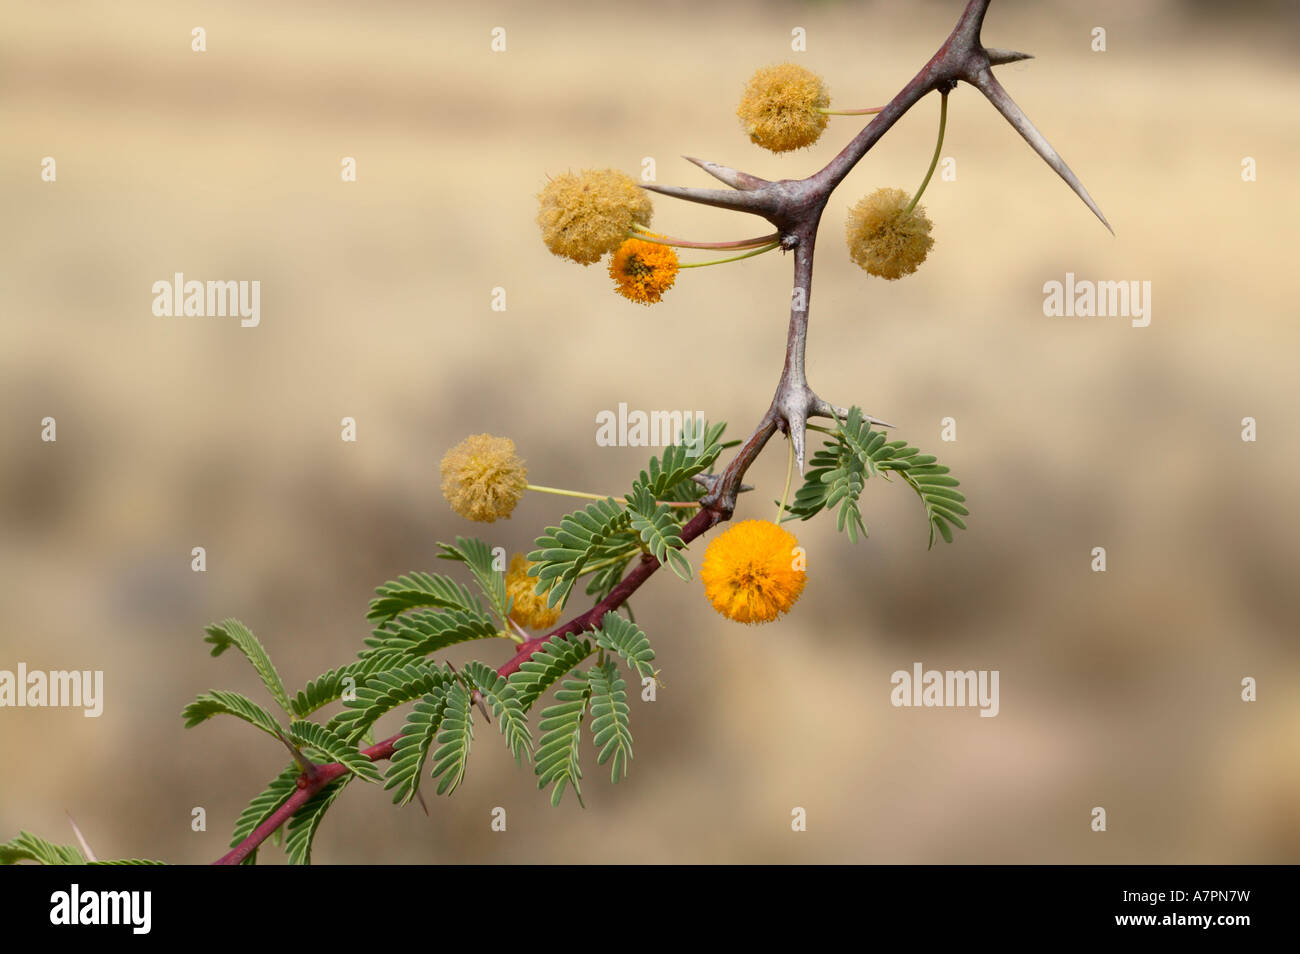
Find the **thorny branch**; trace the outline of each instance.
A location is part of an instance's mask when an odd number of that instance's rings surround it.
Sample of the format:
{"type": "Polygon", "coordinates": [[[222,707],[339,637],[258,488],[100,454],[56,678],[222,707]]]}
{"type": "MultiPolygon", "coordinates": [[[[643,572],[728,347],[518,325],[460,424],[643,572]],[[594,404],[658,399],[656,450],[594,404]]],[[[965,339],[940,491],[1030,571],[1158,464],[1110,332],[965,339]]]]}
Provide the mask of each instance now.
{"type": "Polygon", "coordinates": [[[960,80],[977,88],[1110,230],[1109,224],[1079,180],[993,76],[990,67],[1029,58],[1029,54],[983,47],[980,32],[990,0],[970,0],[952,34],[919,72],[826,167],[806,179],[770,181],[712,162],[696,159],[689,160],[729,186],[733,191],[650,185],[643,188],[669,196],[762,216],[777,227],[783,248],[796,251],[794,283],[785,367],[771,406],[750,439],[725,470],[704,503],[726,520],[735,506],[735,486],[777,428],[789,435],[801,473],[805,462],[805,430],[808,416],[833,416],[837,410],[813,393],[802,372],[807,333],[807,306],[811,288],[812,248],[819,221],[832,192],[875,144],[913,106],[931,91],[949,92],[960,80]]]}
{"type": "MultiPolygon", "coordinates": [[[[730,187],[732,191],[652,185],[643,188],[680,199],[760,215],[775,226],[783,249],[794,251],[794,278],[785,361],[777,390],[765,415],[719,475],[700,475],[709,488],[700,502],[701,511],[683,526],[680,536],[685,545],[732,516],[745,473],[778,429],[793,442],[798,469],[803,472],[808,417],[843,417],[848,412],[821,399],[807,383],[804,366],[815,241],[820,218],[833,191],[880,138],[915,104],[932,91],[949,92],[961,81],[977,88],[1113,234],[1108,222],[1078,178],[993,76],[991,67],[1030,58],[1030,54],[984,47],[979,36],[991,0],[969,0],[954,30],[923,68],[832,161],[806,179],[769,181],[711,161],[685,158],[730,187]]],[[[655,557],[646,553],[601,602],[543,636],[522,642],[514,655],[497,670],[501,676],[512,674],[551,638],[584,632],[597,626],[607,612],[617,609],[661,566],[655,557]]],[[[300,777],[296,791],[243,841],[214,864],[239,864],[320,790],[348,771],[341,763],[322,765],[300,777]]],[[[374,762],[390,758],[400,733],[360,751],[374,762]]],[[[870,416],[870,422],[887,427],[886,423],[870,416]]]]}

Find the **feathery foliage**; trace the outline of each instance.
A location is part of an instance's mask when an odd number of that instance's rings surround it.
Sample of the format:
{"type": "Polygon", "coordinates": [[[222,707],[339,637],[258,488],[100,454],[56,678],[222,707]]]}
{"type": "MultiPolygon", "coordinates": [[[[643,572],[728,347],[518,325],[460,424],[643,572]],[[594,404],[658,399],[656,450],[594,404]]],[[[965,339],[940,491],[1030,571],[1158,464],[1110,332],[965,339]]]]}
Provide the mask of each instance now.
{"type": "Polygon", "coordinates": [[[0,845],[0,864],[7,865],[16,864],[21,861],[34,861],[44,865],[84,865],[88,861],[78,847],[67,845],[59,845],[25,831],[20,831],[19,835],[11,841],[0,845]]]}
{"type": "Polygon", "coordinates": [[[480,614],[484,611],[481,603],[466,586],[444,576],[418,571],[414,571],[376,587],[376,597],[371,600],[366,619],[382,623],[412,609],[426,607],[455,610],[480,614]]]}
{"type": "Polygon", "coordinates": [[[290,703],[282,681],[265,649],[249,629],[237,620],[229,618],[220,623],[209,625],[206,629],[205,641],[213,645],[210,655],[216,658],[232,646],[239,650],[250,662],[275,700],[286,712],[290,712],[290,703]]]}
{"type": "Polygon", "coordinates": [[[592,668],[587,674],[590,688],[593,742],[599,751],[597,762],[602,765],[611,760],[611,783],[616,783],[626,776],[627,763],[632,757],[632,738],[629,724],[630,714],[627,702],[626,683],[611,660],[607,660],[592,668]]]}
{"type": "Polygon", "coordinates": [[[646,635],[635,623],[612,611],[606,613],[602,620],[600,628],[595,631],[594,635],[598,646],[623,658],[629,667],[635,670],[641,679],[658,675],[651,665],[655,657],[654,652],[646,635]]]}
{"type": "Polygon", "coordinates": [[[438,779],[437,794],[452,794],[464,778],[473,735],[470,694],[460,681],[455,681],[447,691],[442,720],[436,738],[439,747],[433,754],[432,777],[438,779]]]}
{"type": "Polygon", "coordinates": [[[371,652],[380,653],[400,652],[410,657],[422,658],[429,654],[461,642],[498,637],[501,632],[496,622],[480,610],[454,610],[434,611],[423,610],[391,619],[365,640],[371,652]]]}
{"type": "Polygon", "coordinates": [[[457,537],[455,545],[439,543],[440,558],[466,563],[503,626],[510,612],[511,600],[507,593],[504,573],[494,568],[491,548],[484,542],[476,538],[457,537]]]}
{"type": "Polygon", "coordinates": [[[571,677],[563,680],[562,687],[555,692],[556,703],[542,711],[538,727],[542,734],[535,752],[535,768],[539,789],[552,784],[551,804],[555,807],[559,804],[566,786],[571,786],[581,805],[582,801],[580,786],[582,775],[579,763],[579,749],[581,738],[581,726],[593,690],[585,673],[573,673],[571,677]]]}
{"type": "Polygon", "coordinates": [[[358,685],[374,673],[397,668],[409,661],[409,654],[401,650],[373,651],[355,662],[329,671],[308,682],[291,701],[293,715],[300,718],[306,717],[324,706],[341,698],[350,691],[355,691],[358,685]]]}
{"type": "Polygon", "coordinates": [[[680,527],[675,511],[683,508],[672,508],[657,502],[653,494],[647,487],[638,485],[627,498],[632,529],[639,534],[641,540],[660,563],[665,563],[683,580],[691,579],[691,566],[681,552],[685,544],[678,532],[680,527]]]}
{"type": "Polygon", "coordinates": [[[586,565],[617,556],[624,548],[610,546],[612,540],[630,528],[631,515],[610,497],[562,517],[559,526],[548,527],[545,533],[536,539],[536,548],[526,557],[537,564],[533,571],[539,580],[535,591],[538,595],[547,594],[548,606],[564,605],[570,591],[586,565]]]}
{"type": "Polygon", "coordinates": [[[693,482],[694,476],[706,472],[714,464],[726,445],[719,442],[726,426],[725,422],[699,425],[688,415],[683,422],[683,432],[678,443],[665,448],[662,457],[652,456],[647,468],[641,472],[633,487],[633,494],[644,488],[654,500],[690,500],[699,495],[699,485],[693,482]],[[690,495],[683,497],[674,495],[690,490],[690,495]]]}
{"type": "Polygon", "coordinates": [[[787,509],[793,516],[806,520],[827,508],[838,507],[837,526],[854,542],[867,533],[861,517],[859,499],[867,479],[879,475],[888,480],[891,473],[899,475],[921,498],[930,528],[930,547],[936,542],[936,534],[948,542],[952,542],[952,527],[966,529],[961,517],[968,515],[964,495],[955,489],[960,482],[949,475],[949,468],[938,464],[934,456],[922,455],[903,440],[888,441],[884,433],[872,430],[859,408],[853,407],[824,445],[812,455],[804,483],[787,509]]]}
{"type": "Polygon", "coordinates": [[[521,707],[526,712],[546,690],[593,653],[593,647],[588,640],[574,636],[557,636],[551,638],[509,677],[509,684],[516,690],[521,707]]]}
{"type": "Polygon", "coordinates": [[[302,748],[309,757],[315,757],[324,762],[337,762],[346,767],[349,772],[368,781],[381,782],[383,777],[372,761],[360,752],[348,738],[319,724],[306,721],[295,721],[290,724],[289,735],[291,740],[302,748]]]}
{"type": "Polygon", "coordinates": [[[464,668],[463,674],[475,687],[498,721],[498,725],[518,765],[524,757],[531,759],[532,749],[532,738],[518,691],[510,685],[509,680],[481,662],[473,661],[464,668]]]}
{"type": "Polygon", "coordinates": [[[393,802],[405,805],[415,796],[428,752],[442,721],[447,701],[445,688],[437,687],[415,703],[404,724],[399,737],[394,744],[394,751],[385,775],[384,789],[396,789],[393,802]]]}
{"type": "Polygon", "coordinates": [[[353,743],[384,714],[399,706],[419,698],[432,691],[435,687],[448,685],[454,678],[450,669],[427,662],[407,664],[394,669],[375,673],[366,678],[365,685],[357,689],[355,698],[345,701],[345,708],[333,721],[332,727],[344,737],[353,743]]]}
{"type": "Polygon", "coordinates": [[[67,845],[59,845],[25,831],[20,831],[19,835],[9,842],[0,844],[0,865],[13,865],[25,861],[31,861],[50,866],[85,865],[161,865],[165,862],[146,859],[121,859],[89,861],[78,847],[67,845]]]}
{"type": "Polygon", "coordinates": [[[218,714],[227,714],[242,719],[278,739],[283,738],[283,730],[272,715],[261,706],[239,693],[225,690],[214,690],[208,693],[201,694],[182,711],[185,728],[191,728],[218,714]]]}

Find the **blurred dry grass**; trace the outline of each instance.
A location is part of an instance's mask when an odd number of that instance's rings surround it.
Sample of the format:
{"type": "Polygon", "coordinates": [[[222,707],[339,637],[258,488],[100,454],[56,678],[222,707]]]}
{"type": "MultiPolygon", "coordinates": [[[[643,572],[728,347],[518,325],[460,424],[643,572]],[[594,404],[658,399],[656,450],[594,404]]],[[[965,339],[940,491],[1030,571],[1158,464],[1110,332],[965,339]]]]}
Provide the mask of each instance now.
{"type": "MultiPolygon", "coordinates": [[[[705,184],[678,153],[711,157],[769,177],[805,175],[829,158],[857,128],[842,118],[813,150],[776,159],[745,142],[731,114],[741,83],[755,66],[787,58],[790,26],[808,29],[807,65],[826,75],[838,105],[869,105],[889,97],[935,49],[957,15],[957,3],[657,5],[658,16],[603,5],[239,4],[185,11],[164,3],[22,5],[0,39],[0,187],[9,227],[0,238],[0,447],[0,666],[105,669],[106,714],[8,709],[0,714],[0,837],[24,828],[67,841],[67,808],[102,856],[143,855],[197,863],[220,855],[236,813],[282,765],[283,754],[238,723],[182,731],[179,709],[209,686],[261,691],[238,660],[205,656],[201,625],[231,614],[251,625],[295,686],[356,651],[372,586],[403,571],[431,566],[434,540],[477,531],[447,511],[437,491],[436,464],[445,448],[470,431],[511,434],[538,482],[618,491],[644,460],[641,450],[596,448],[592,420],[601,407],[700,408],[742,433],[763,412],[780,365],[789,266],[771,257],[685,277],[653,313],[615,299],[601,268],[566,267],[544,253],[533,226],[534,194],[549,171],[657,160],[659,181],[705,184]],[[263,281],[262,327],[152,318],[150,285],[170,274],[263,281]],[[339,183],[340,157],[358,157],[359,182],[339,183]],[[492,56],[486,38],[506,25],[510,52],[492,56]],[[42,416],[58,418],[58,444],[37,440],[42,416]],[[188,571],[193,545],[207,546],[209,572],[188,571]],[[359,420],[358,444],[338,440],[343,415],[359,420]],[[57,157],[58,184],[38,181],[44,155],[57,157]],[[207,28],[208,53],[189,52],[192,26],[207,28]],[[194,805],[207,807],[209,831],[189,832],[194,805]],[[509,311],[488,310],[495,285],[508,288],[509,311]]],[[[825,521],[797,528],[811,555],[811,584],[789,620],[757,631],[726,624],[691,586],[657,578],[637,601],[668,683],[655,706],[633,703],[637,756],[625,785],[588,771],[587,808],[550,808],[485,727],[464,789],[426,816],[359,789],[335,808],[316,847],[319,862],[569,861],[1294,862],[1300,859],[1300,675],[1294,364],[1299,338],[1292,273],[1300,132],[1295,122],[1294,13],[1210,19],[1203,5],[995,3],[984,37],[1039,57],[1000,71],[1004,82],[1085,181],[1117,230],[1113,240],[972,89],[955,93],[945,154],[958,157],[958,178],[926,194],[938,245],[918,276],[895,284],[870,280],[849,263],[839,238],[848,205],[881,184],[913,189],[932,147],[932,103],[913,111],[853,174],[827,211],[811,314],[810,379],[828,399],[860,403],[954,467],[972,504],[971,531],[927,554],[923,520],[905,488],[873,485],[866,495],[870,540],[853,548],[825,521]],[[1000,668],[1001,715],[890,708],[888,674],[917,660],[935,668],[1000,668]],[[1041,284],[1065,273],[1153,282],[1153,324],[1043,318],[1041,284]],[[509,834],[490,834],[488,810],[507,806],[509,834]],[[959,442],[939,445],[939,419],[957,417],[959,442]],[[1092,26],[1109,28],[1109,53],[1088,51],[1092,26]],[[1237,701],[1244,675],[1259,679],[1260,702],[1237,701]],[[808,808],[809,832],[789,833],[791,806],[808,808]],[[1108,808],[1110,831],[1087,830],[1092,806],[1108,808]],[[1088,571],[1094,545],[1108,547],[1109,573],[1088,571]],[[1259,419],[1259,443],[1237,439],[1244,415],[1259,419]],[[1239,181],[1243,155],[1258,158],[1260,182],[1239,181]]],[[[734,238],[753,224],[660,199],[655,223],[671,233],[734,238]]],[[[552,499],[528,499],[510,522],[486,528],[490,542],[519,550],[562,510],[552,499]]],[[[766,515],[785,462],[775,443],[742,515],[766,515]]]]}

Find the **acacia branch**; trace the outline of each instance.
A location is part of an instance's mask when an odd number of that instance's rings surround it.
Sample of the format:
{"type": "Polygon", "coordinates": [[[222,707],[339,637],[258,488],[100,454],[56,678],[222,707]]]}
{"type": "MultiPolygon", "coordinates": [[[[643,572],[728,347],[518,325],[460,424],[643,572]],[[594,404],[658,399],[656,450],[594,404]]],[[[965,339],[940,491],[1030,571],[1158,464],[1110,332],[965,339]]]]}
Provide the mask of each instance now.
{"type": "MultiPolygon", "coordinates": [[[[800,473],[804,466],[806,423],[810,416],[843,417],[848,412],[823,400],[809,387],[804,369],[815,240],[823,211],[833,191],[882,136],[927,93],[950,90],[961,80],[977,87],[1041,157],[1055,170],[1108,228],[1108,223],[1079,180],[991,74],[991,66],[1029,58],[1029,54],[983,47],[979,35],[990,0],[969,0],[953,32],[927,63],[824,169],[805,179],[769,181],[708,160],[687,159],[733,189],[723,190],[647,185],[642,188],[673,197],[762,216],[776,226],[783,249],[794,252],[794,278],[785,359],[777,390],[767,411],[725,468],[718,475],[700,475],[710,488],[700,501],[700,511],[682,527],[680,536],[685,545],[732,516],[745,473],[778,429],[793,442],[800,473]]],[[[603,600],[545,635],[525,641],[496,672],[508,677],[552,639],[597,628],[605,614],[620,607],[658,570],[661,564],[653,555],[645,554],[603,600]]],[[[214,864],[238,864],[325,786],[348,771],[343,765],[331,762],[299,777],[296,791],[237,846],[214,864]]],[[[390,758],[400,733],[360,751],[374,762],[390,758]]],[[[869,415],[871,423],[890,426],[869,415]]]]}

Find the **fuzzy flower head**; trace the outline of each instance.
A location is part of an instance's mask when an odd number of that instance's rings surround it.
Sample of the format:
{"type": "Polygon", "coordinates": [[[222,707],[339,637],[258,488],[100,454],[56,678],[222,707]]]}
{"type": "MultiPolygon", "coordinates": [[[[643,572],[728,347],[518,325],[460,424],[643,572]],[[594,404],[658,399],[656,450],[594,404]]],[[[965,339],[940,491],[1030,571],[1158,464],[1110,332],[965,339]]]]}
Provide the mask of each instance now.
{"type": "Polygon", "coordinates": [[[701,569],[706,595],[716,610],[730,619],[745,623],[766,623],[788,611],[799,598],[806,583],[803,552],[792,534],[770,521],[748,520],[735,525],[713,540],[707,549],[701,569]]]}
{"type": "Polygon", "coordinates": [[[828,116],[818,110],[828,108],[830,101],[829,92],[820,76],[798,65],[787,63],[760,69],[749,79],[736,114],[752,142],[773,152],[780,153],[808,146],[816,141],[828,124],[828,116]]]}
{"type": "Polygon", "coordinates": [[[926,258],[934,242],[930,235],[932,224],[921,205],[906,212],[910,197],[900,189],[881,188],[859,201],[849,213],[846,233],[851,259],[872,275],[891,280],[913,273],[926,258]]]}
{"type": "Polygon", "coordinates": [[[507,593],[513,600],[510,618],[524,628],[538,630],[550,630],[557,622],[560,615],[560,608],[548,609],[546,596],[534,593],[538,579],[528,573],[535,564],[526,559],[523,554],[514,554],[505,578],[507,593]]]}
{"type": "Polygon", "coordinates": [[[661,301],[663,293],[674,285],[679,268],[677,253],[672,247],[636,239],[628,239],[621,244],[610,260],[609,273],[615,284],[615,291],[629,300],[648,306],[661,301]]]}
{"type": "Polygon", "coordinates": [[[612,169],[601,170],[584,170],[581,174],[565,173],[550,180],[539,195],[540,207],[537,219],[546,245],[552,253],[588,266],[617,248],[636,224],[648,226],[652,213],[651,200],[630,176],[612,169]]]}
{"type": "Polygon", "coordinates": [[[448,451],[441,460],[442,492],[454,511],[467,519],[490,523],[499,518],[508,518],[526,490],[526,470],[523,460],[516,455],[514,442],[507,438],[498,438],[487,434],[471,435],[448,451]]]}

